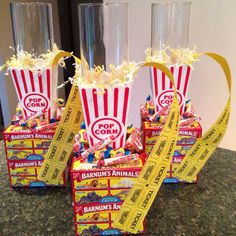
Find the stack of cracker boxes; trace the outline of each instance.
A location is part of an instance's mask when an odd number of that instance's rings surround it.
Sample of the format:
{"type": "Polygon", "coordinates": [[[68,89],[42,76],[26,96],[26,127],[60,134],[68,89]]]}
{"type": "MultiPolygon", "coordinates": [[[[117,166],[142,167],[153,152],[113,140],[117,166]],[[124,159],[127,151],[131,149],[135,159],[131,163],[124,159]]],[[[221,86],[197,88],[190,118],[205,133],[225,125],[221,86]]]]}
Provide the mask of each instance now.
{"type": "MultiPolygon", "coordinates": [[[[9,177],[11,187],[43,187],[48,185],[42,181],[39,181],[37,178],[39,171],[52,139],[55,131],[51,130],[47,131],[33,132],[28,129],[23,131],[22,127],[15,125],[11,125],[4,131],[3,136],[5,145],[5,149],[7,162],[9,177]]],[[[64,172],[60,182],[58,186],[65,186],[67,181],[69,167],[67,167],[64,172]]]]}
{"type": "MultiPolygon", "coordinates": [[[[113,222],[130,188],[131,188],[140,172],[143,165],[143,161],[141,158],[118,167],[98,169],[100,168],[95,168],[88,170],[84,169],[79,159],[74,158],[72,165],[71,174],[72,189],[73,193],[74,217],[76,231],[76,235],[111,235],[124,234],[127,232],[122,232],[118,229],[113,227],[113,222]]],[[[144,230],[143,225],[140,229],[141,234],[144,230]]]]}

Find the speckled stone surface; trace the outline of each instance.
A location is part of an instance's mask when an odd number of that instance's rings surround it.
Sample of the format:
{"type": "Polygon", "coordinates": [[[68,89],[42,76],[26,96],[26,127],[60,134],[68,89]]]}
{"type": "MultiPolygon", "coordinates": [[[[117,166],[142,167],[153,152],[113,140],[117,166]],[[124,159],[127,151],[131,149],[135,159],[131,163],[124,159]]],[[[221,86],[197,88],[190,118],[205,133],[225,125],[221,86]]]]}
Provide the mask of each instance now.
{"type": "MultiPolygon", "coordinates": [[[[236,153],[222,149],[217,149],[212,157],[202,171],[198,184],[185,184],[163,185],[147,218],[147,231],[146,235],[155,236],[153,235],[174,236],[185,235],[189,236],[194,235],[236,235],[236,167],[236,153]]],[[[8,177],[5,156],[3,150],[3,143],[0,141],[0,150],[1,154],[0,163],[0,236],[27,236],[54,236],[74,235],[73,214],[73,210],[71,204],[71,190],[68,183],[68,188],[38,189],[24,189],[14,190],[9,187],[8,177]]]]}

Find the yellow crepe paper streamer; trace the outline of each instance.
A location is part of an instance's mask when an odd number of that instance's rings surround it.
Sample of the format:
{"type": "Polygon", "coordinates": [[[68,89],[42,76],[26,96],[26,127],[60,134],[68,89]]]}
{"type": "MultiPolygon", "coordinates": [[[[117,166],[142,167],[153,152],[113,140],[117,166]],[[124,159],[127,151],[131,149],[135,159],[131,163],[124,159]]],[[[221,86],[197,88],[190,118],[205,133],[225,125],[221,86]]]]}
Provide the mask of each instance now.
{"type": "MultiPolygon", "coordinates": [[[[38,179],[43,181],[47,184],[58,184],[63,173],[66,167],[68,161],[71,155],[74,143],[74,136],[78,133],[81,124],[83,120],[82,109],[77,86],[72,86],[69,97],[66,104],[62,117],[56,130],[48,151],[46,155],[38,176],[38,179]]],[[[55,57],[52,63],[52,66],[56,66],[61,59],[65,57],[70,57],[72,56],[79,65],[81,61],[71,53],[63,51],[60,51],[55,57]]]]}

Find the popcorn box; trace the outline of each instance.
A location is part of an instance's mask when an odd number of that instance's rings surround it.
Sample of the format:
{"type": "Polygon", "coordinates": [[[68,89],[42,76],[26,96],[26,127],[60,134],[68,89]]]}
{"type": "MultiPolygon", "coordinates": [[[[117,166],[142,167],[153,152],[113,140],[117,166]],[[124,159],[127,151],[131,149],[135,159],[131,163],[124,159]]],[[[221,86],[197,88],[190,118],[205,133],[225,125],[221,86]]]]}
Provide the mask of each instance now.
{"type": "MultiPolygon", "coordinates": [[[[10,182],[11,187],[41,187],[47,185],[43,182],[38,180],[37,178],[39,170],[43,163],[45,154],[46,154],[54,134],[54,131],[40,132],[34,133],[28,130],[23,130],[19,127],[12,125],[6,129],[3,133],[8,170],[10,182]]],[[[67,167],[60,181],[60,186],[65,186],[67,181],[68,173],[68,167],[67,167]]]]}
{"type": "MultiPolygon", "coordinates": [[[[90,165],[82,164],[79,159],[74,159],[71,172],[71,177],[74,207],[74,218],[76,230],[76,235],[115,235],[128,234],[127,232],[123,232],[116,228],[114,228],[112,224],[129,190],[135,182],[137,177],[139,174],[143,165],[143,160],[140,159],[131,161],[127,164],[114,168],[106,168],[100,169],[96,168],[90,169],[84,169],[90,165]]],[[[144,230],[144,225],[140,229],[140,235],[144,230]]]]}
{"type": "MultiPolygon", "coordinates": [[[[152,67],[151,69],[151,73],[152,87],[155,109],[156,113],[158,111],[166,105],[170,105],[172,102],[174,93],[173,86],[171,82],[167,76],[160,70],[156,68],[152,67]]],[[[175,80],[175,82],[177,89],[177,94],[179,102],[181,108],[180,110],[180,114],[182,114],[187,96],[188,96],[188,91],[189,81],[191,74],[192,69],[190,66],[186,65],[177,65],[177,64],[169,67],[169,68],[173,75],[175,80]]]]}
{"type": "Polygon", "coordinates": [[[10,68],[9,71],[14,84],[19,102],[24,112],[24,116],[27,117],[39,111],[46,110],[45,116],[50,120],[53,116],[54,111],[55,109],[53,105],[54,102],[57,98],[57,86],[58,75],[58,71],[57,67],[54,68],[49,67],[45,68],[40,68],[37,70],[10,68]]]}
{"type": "Polygon", "coordinates": [[[113,87],[101,91],[101,89],[93,88],[85,88],[81,87],[79,88],[80,92],[81,101],[83,109],[84,117],[87,129],[88,139],[90,147],[91,146],[107,137],[111,135],[115,136],[115,142],[112,143],[113,149],[117,149],[120,147],[124,147],[126,135],[126,130],[130,99],[131,95],[131,91],[132,85],[128,85],[123,87],[119,86],[113,88],[113,87]]]}
{"type": "MultiPolygon", "coordinates": [[[[164,183],[176,183],[181,182],[180,180],[173,177],[173,174],[175,170],[179,164],[184,158],[187,152],[193,145],[197,140],[199,138],[202,136],[202,128],[199,122],[192,126],[188,126],[180,127],[179,131],[179,135],[176,143],[176,147],[171,163],[170,167],[167,171],[167,175],[164,181],[164,183]]],[[[157,123],[147,121],[143,121],[143,142],[145,153],[148,155],[151,151],[154,145],[156,140],[160,134],[162,127],[157,123]]],[[[196,179],[194,182],[198,181],[196,179]]]]}

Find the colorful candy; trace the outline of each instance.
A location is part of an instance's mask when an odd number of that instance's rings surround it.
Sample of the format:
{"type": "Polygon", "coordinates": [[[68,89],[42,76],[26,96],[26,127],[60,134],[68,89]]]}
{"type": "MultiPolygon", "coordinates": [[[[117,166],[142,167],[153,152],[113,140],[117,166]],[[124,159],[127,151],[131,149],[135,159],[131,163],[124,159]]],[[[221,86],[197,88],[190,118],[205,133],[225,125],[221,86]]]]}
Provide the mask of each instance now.
{"type": "Polygon", "coordinates": [[[29,124],[27,123],[41,116],[45,113],[45,110],[41,110],[41,111],[36,112],[38,113],[33,114],[30,116],[20,121],[19,124],[22,126],[26,126],[29,124]]]}
{"type": "Polygon", "coordinates": [[[110,157],[113,158],[119,156],[124,156],[124,154],[125,152],[123,148],[120,148],[116,150],[111,150],[110,153],[110,157]]]}
{"type": "Polygon", "coordinates": [[[98,160],[102,158],[106,158],[104,156],[104,154],[106,150],[107,149],[103,149],[95,151],[94,156],[95,156],[95,160],[98,160]]]}
{"type": "MultiPolygon", "coordinates": [[[[154,114],[151,104],[153,103],[153,101],[149,96],[145,104],[140,106],[140,111],[142,115],[142,121],[146,121],[148,120],[152,122],[155,122],[160,125],[166,123],[169,109],[169,105],[164,106],[163,108],[154,114]],[[148,110],[148,115],[145,113],[142,112],[146,110],[148,110]]],[[[184,113],[183,114],[180,118],[180,126],[189,126],[187,125],[195,126],[196,122],[200,120],[200,118],[196,113],[190,99],[188,99],[185,103],[184,113]]]]}
{"type": "Polygon", "coordinates": [[[137,160],[139,158],[139,154],[132,154],[130,155],[122,156],[106,159],[101,160],[97,162],[97,166],[102,166],[100,167],[106,166],[104,167],[110,166],[122,164],[127,163],[132,160],[137,160]]]}
{"type": "Polygon", "coordinates": [[[140,107],[141,115],[143,118],[148,118],[149,116],[149,112],[146,106],[145,105],[141,105],[140,107]]]}
{"type": "Polygon", "coordinates": [[[186,126],[194,123],[199,121],[199,118],[197,117],[193,117],[183,120],[181,120],[179,124],[181,126],[186,126]]]}
{"type": "Polygon", "coordinates": [[[79,132],[80,137],[80,141],[83,142],[87,142],[87,137],[86,130],[85,129],[81,129],[79,132]]]}
{"type": "Polygon", "coordinates": [[[16,120],[22,120],[24,117],[23,110],[20,104],[18,102],[16,109],[16,120]]]}
{"type": "Polygon", "coordinates": [[[88,157],[89,153],[93,153],[92,154],[96,151],[102,149],[112,142],[113,141],[115,140],[114,136],[112,135],[110,136],[105,139],[98,142],[91,147],[86,150],[81,154],[84,159],[86,159],[88,157]]]}
{"type": "Polygon", "coordinates": [[[143,148],[141,136],[141,134],[140,130],[136,128],[131,134],[127,140],[125,144],[125,148],[133,151],[138,152],[136,153],[142,152],[143,148]]]}
{"type": "Polygon", "coordinates": [[[169,106],[167,105],[165,106],[160,110],[158,111],[148,119],[152,122],[154,122],[159,120],[160,116],[166,115],[169,109],[169,106]]]}
{"type": "Polygon", "coordinates": [[[36,132],[42,132],[43,131],[55,129],[58,124],[57,122],[53,122],[55,123],[51,123],[36,127],[35,128],[33,131],[36,132]]]}

